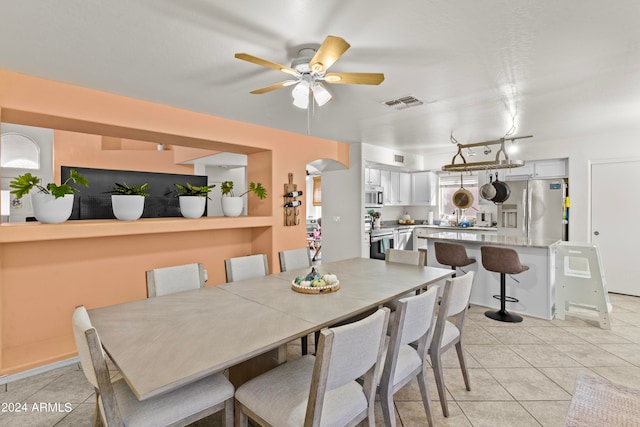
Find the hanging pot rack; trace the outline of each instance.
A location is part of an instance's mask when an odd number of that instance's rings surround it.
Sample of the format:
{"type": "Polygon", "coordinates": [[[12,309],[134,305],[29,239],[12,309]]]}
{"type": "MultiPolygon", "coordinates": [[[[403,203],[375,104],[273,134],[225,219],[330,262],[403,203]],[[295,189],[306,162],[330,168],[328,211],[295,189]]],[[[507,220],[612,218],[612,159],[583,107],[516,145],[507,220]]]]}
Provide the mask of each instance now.
{"type": "Polygon", "coordinates": [[[524,166],[524,161],[520,160],[511,160],[505,148],[505,141],[514,141],[520,139],[531,138],[533,135],[503,138],[496,140],[467,144],[457,144],[458,149],[457,153],[452,159],[451,163],[442,167],[442,171],[455,172],[474,171],[492,169],[506,169],[520,167],[524,166]],[[491,161],[471,162],[467,162],[463,154],[463,149],[469,149],[475,147],[487,146],[500,145],[500,149],[496,152],[495,159],[491,161]],[[456,157],[460,157],[462,163],[456,163],[456,157]]]}

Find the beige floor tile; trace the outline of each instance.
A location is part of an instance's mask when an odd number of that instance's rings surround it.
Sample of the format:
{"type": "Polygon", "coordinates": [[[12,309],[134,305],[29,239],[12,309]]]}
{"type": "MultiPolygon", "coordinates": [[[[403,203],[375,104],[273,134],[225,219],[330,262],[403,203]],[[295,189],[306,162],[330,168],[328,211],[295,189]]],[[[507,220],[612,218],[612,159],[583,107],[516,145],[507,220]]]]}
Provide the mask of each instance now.
{"type": "MultiPolygon", "coordinates": [[[[620,319],[613,315],[611,316],[610,317],[610,322],[612,327],[621,326],[630,326],[631,324],[620,319]]],[[[598,322],[594,322],[590,325],[597,327],[600,327],[600,324],[598,322]]]]}
{"type": "MultiPolygon", "coordinates": [[[[420,401],[422,399],[418,383],[417,378],[411,381],[401,389],[397,391],[394,397],[394,402],[407,401],[420,401]]],[[[439,398],[432,369],[429,369],[427,373],[427,380],[429,396],[432,400],[437,401],[439,398]]],[[[452,397],[447,390],[447,398],[452,400],[452,397]]]]}
{"type": "MultiPolygon", "coordinates": [[[[449,402],[448,406],[449,412],[449,417],[444,418],[439,402],[433,401],[432,405],[434,424],[438,427],[470,427],[472,425],[455,402],[449,402]]],[[[421,402],[400,402],[396,403],[398,415],[403,427],[423,427],[427,425],[427,421],[425,411],[421,402]]]]}
{"type": "Polygon", "coordinates": [[[472,325],[466,325],[463,329],[463,336],[462,334],[464,344],[501,344],[501,342],[494,336],[486,331],[486,329],[477,325],[476,323],[472,325]]]}
{"type": "Polygon", "coordinates": [[[594,367],[590,368],[599,375],[613,382],[640,390],[640,367],[594,367]]]}
{"type": "Polygon", "coordinates": [[[486,369],[468,369],[471,391],[466,390],[460,370],[450,369],[444,369],[444,375],[446,388],[456,401],[480,401],[503,400],[512,400],[513,398],[486,369]]]}
{"type": "Polygon", "coordinates": [[[522,345],[511,345],[510,348],[534,367],[576,367],[581,365],[570,357],[559,350],[555,349],[548,344],[539,345],[531,344],[524,344],[522,345]]]}
{"type": "MultiPolygon", "coordinates": [[[[375,402],[374,410],[375,416],[375,424],[380,426],[384,426],[385,425],[383,413],[382,408],[382,406],[379,400],[375,402]]],[[[394,406],[394,412],[396,419],[396,425],[400,427],[402,426],[398,412],[396,408],[394,406]]]]}
{"type": "Polygon", "coordinates": [[[629,343],[630,341],[617,335],[611,333],[611,331],[594,327],[563,327],[562,329],[575,335],[590,343],[595,344],[618,343],[629,343]]]}
{"type": "Polygon", "coordinates": [[[458,403],[463,412],[474,427],[489,427],[502,426],[525,427],[534,426],[539,427],[540,425],[530,413],[526,411],[520,403],[514,401],[510,402],[460,402],[458,403]]]}
{"type": "Polygon", "coordinates": [[[73,371],[78,370],[77,365],[69,366],[49,371],[44,373],[8,383],[6,386],[0,386],[0,402],[21,402],[41,389],[52,382],[63,376],[67,373],[73,371]]]}
{"type": "Polygon", "coordinates": [[[630,363],[620,358],[593,344],[568,344],[564,345],[554,344],[553,346],[581,364],[586,367],[605,366],[630,366],[630,363]]]}
{"type": "Polygon", "coordinates": [[[586,341],[563,328],[556,327],[552,328],[546,327],[524,327],[525,330],[537,337],[546,343],[554,344],[555,343],[563,344],[568,343],[586,343],[586,341]]]}
{"type": "Polygon", "coordinates": [[[596,345],[599,347],[610,353],[615,355],[628,362],[636,366],[640,366],[640,344],[633,343],[631,344],[602,344],[596,345]]]}
{"type": "MultiPolygon", "coordinates": [[[[459,361],[457,355],[457,351],[452,347],[441,356],[443,368],[453,368],[460,367],[459,361]]],[[[479,362],[476,361],[471,354],[467,351],[465,346],[464,354],[467,368],[480,368],[482,367],[479,362]]],[[[430,357],[427,357],[427,362],[431,367],[431,362],[430,357]]]]}
{"type": "Polygon", "coordinates": [[[485,327],[485,330],[496,338],[501,344],[544,344],[542,340],[520,327],[505,328],[503,327],[485,327]]]}
{"type": "Polygon", "coordinates": [[[569,393],[573,394],[577,378],[580,374],[584,374],[595,377],[601,377],[591,369],[584,367],[551,367],[549,368],[538,368],[542,373],[569,393]]]}
{"type": "MultiPolygon", "coordinates": [[[[70,413],[63,411],[51,410],[44,410],[34,409],[32,405],[28,404],[26,410],[18,412],[15,411],[2,413],[0,416],[0,427],[31,427],[54,426],[66,416],[70,413]]],[[[89,425],[89,423],[84,425],[89,425]]]]}
{"type": "Polygon", "coordinates": [[[624,322],[631,324],[635,326],[640,326],[640,313],[636,312],[622,312],[620,313],[616,313],[615,312],[614,317],[619,319],[624,322]]]}
{"type": "Polygon", "coordinates": [[[466,349],[472,356],[476,360],[485,368],[512,367],[532,367],[529,363],[513,351],[508,346],[502,345],[467,345],[466,349]]]}
{"type": "Polygon", "coordinates": [[[490,308],[486,308],[488,307],[472,304],[471,304],[469,308],[467,313],[482,314],[490,308]]]}
{"type": "MultiPolygon", "coordinates": [[[[78,405],[54,427],[87,427],[91,425],[95,408],[95,404],[91,403],[85,403],[78,405]]],[[[208,425],[212,427],[211,424],[208,425]]]]}
{"type": "Polygon", "coordinates": [[[75,370],[66,373],[61,377],[47,385],[25,400],[29,403],[48,402],[55,402],[77,404],[83,403],[94,394],[94,389],[87,380],[82,370],[75,370]]]}
{"type": "Polygon", "coordinates": [[[553,427],[564,426],[566,417],[570,403],[570,401],[557,401],[553,402],[545,401],[525,401],[521,403],[528,412],[544,427],[553,427]]]}
{"type": "Polygon", "coordinates": [[[620,298],[615,294],[610,294],[609,297],[612,304],[614,308],[618,308],[633,312],[640,313],[640,297],[620,296],[620,298]]]}
{"type": "Polygon", "coordinates": [[[523,316],[523,321],[515,324],[520,327],[551,327],[556,326],[549,320],[527,316],[523,316]]]}
{"type": "Polygon", "coordinates": [[[640,327],[635,326],[631,325],[627,325],[623,326],[613,326],[611,332],[613,334],[621,337],[626,339],[631,342],[636,343],[640,343],[640,327]]]}
{"type": "Polygon", "coordinates": [[[489,369],[487,370],[498,382],[503,387],[518,401],[533,400],[570,400],[572,396],[551,380],[536,368],[510,368],[508,369],[489,369]]]}

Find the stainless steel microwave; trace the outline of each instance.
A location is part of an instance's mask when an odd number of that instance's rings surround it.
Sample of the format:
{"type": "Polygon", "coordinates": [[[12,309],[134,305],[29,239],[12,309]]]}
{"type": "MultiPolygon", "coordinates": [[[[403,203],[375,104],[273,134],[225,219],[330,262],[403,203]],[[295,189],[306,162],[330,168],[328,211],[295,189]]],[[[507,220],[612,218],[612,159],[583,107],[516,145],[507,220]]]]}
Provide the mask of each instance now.
{"type": "Polygon", "coordinates": [[[365,189],[365,207],[382,207],[384,202],[383,188],[379,186],[367,186],[365,189]]]}

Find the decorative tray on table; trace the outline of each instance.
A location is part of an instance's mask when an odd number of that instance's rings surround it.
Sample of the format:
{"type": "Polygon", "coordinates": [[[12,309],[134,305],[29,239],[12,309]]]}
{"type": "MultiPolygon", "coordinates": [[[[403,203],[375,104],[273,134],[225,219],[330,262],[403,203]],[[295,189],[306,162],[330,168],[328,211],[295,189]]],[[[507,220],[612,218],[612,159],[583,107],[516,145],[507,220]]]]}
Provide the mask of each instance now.
{"type": "Polygon", "coordinates": [[[296,292],[308,294],[315,294],[335,292],[340,288],[339,281],[335,275],[331,274],[320,274],[313,267],[311,272],[305,276],[300,276],[293,280],[291,288],[296,292]]]}

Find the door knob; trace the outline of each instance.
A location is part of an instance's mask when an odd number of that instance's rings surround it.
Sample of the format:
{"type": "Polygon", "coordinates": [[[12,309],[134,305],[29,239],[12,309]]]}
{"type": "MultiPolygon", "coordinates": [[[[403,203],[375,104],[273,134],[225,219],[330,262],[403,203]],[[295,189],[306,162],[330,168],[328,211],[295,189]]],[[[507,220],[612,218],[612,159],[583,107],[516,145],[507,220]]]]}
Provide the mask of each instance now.
{"type": "Polygon", "coordinates": [[[600,235],[599,234],[599,231],[594,231],[593,235],[594,234],[596,236],[600,235]]]}

